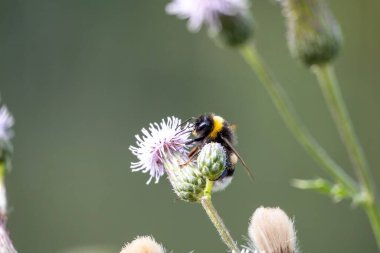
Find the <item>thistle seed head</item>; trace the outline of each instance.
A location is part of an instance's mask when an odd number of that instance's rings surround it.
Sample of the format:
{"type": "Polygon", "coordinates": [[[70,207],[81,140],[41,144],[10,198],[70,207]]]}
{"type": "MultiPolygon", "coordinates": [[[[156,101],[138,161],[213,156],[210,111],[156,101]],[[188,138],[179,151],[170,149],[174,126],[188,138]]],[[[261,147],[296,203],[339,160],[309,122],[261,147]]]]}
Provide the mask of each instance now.
{"type": "Polygon", "coordinates": [[[120,253],[164,253],[166,252],[163,246],[155,241],[153,237],[147,236],[140,236],[136,238],[136,239],[129,243],[124,246],[120,253]]]}
{"type": "Polygon", "coordinates": [[[288,217],[284,211],[279,208],[269,208],[259,207],[254,213],[251,220],[248,230],[250,238],[255,246],[259,252],[272,253],[296,253],[296,235],[292,220],[288,217]]]}

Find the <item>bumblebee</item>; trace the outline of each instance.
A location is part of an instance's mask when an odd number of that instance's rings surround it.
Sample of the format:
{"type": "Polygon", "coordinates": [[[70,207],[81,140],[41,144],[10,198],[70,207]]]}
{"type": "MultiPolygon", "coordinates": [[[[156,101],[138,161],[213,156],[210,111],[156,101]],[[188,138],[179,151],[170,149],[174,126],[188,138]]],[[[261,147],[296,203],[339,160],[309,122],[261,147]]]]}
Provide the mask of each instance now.
{"type": "Polygon", "coordinates": [[[195,159],[204,145],[211,142],[216,142],[221,144],[225,150],[227,155],[226,164],[226,168],[220,177],[214,183],[213,191],[217,191],[222,190],[229,185],[234,174],[236,163],[237,165],[238,159],[242,163],[251,179],[253,179],[253,174],[234,147],[235,143],[236,145],[235,125],[232,125],[220,116],[211,113],[209,114],[204,114],[196,118],[188,119],[193,121],[193,128],[192,133],[195,138],[188,142],[188,144],[196,144],[189,154],[189,161],[195,159]]]}

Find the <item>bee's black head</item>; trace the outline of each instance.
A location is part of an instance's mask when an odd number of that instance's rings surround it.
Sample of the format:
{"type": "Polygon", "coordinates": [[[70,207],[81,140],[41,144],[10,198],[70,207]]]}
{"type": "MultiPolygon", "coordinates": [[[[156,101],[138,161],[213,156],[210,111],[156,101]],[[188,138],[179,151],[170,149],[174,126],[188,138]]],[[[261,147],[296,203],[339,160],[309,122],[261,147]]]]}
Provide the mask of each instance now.
{"type": "Polygon", "coordinates": [[[213,119],[212,115],[208,114],[204,114],[206,115],[202,115],[197,118],[194,123],[194,127],[193,134],[198,138],[203,138],[207,137],[210,132],[212,131],[213,127],[213,119]]]}

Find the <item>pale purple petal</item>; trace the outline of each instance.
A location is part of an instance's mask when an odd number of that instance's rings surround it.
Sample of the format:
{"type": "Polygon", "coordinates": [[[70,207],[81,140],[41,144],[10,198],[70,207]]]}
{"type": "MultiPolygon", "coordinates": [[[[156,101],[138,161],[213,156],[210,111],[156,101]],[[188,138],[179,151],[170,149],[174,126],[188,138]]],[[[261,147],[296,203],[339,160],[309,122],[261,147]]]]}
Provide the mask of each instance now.
{"type": "Polygon", "coordinates": [[[13,136],[14,135],[12,129],[11,129],[14,124],[14,119],[12,115],[11,115],[5,105],[0,108],[0,139],[2,140],[9,141],[13,136]]]}
{"type": "Polygon", "coordinates": [[[206,24],[210,32],[215,33],[221,30],[219,16],[222,15],[236,15],[241,13],[245,13],[248,9],[249,5],[247,0],[172,0],[166,7],[166,12],[171,15],[175,15],[181,19],[188,19],[188,29],[193,32],[199,31],[202,25],[202,24],[206,24]]]}
{"type": "Polygon", "coordinates": [[[165,168],[164,164],[165,156],[171,153],[178,153],[187,155],[188,151],[186,143],[190,140],[190,132],[189,123],[181,127],[181,120],[173,116],[161,121],[160,124],[156,123],[150,124],[148,130],[144,128],[142,130],[142,136],[136,135],[136,146],[130,146],[129,148],[133,154],[137,157],[138,161],[131,163],[132,171],[140,171],[144,173],[149,173],[150,177],[146,184],[149,184],[154,177],[157,184],[160,178],[165,174],[165,168]]]}

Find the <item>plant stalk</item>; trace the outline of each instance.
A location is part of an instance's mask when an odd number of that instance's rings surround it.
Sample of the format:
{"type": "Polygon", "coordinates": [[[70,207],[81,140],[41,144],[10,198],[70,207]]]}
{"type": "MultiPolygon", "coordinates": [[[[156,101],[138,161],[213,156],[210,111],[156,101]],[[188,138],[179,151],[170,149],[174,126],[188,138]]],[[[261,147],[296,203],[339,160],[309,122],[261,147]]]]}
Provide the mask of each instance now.
{"type": "Polygon", "coordinates": [[[356,135],[342,96],[335,74],[333,67],[329,63],[324,65],[317,65],[313,66],[313,71],[317,77],[324,96],[339,132],[341,138],[346,148],[361,186],[364,186],[368,192],[373,192],[374,189],[373,184],[370,178],[369,169],[364,153],[356,135]]]}
{"type": "Polygon", "coordinates": [[[364,208],[368,217],[371,226],[377,243],[378,248],[380,249],[380,213],[378,207],[374,204],[369,204],[371,205],[364,206],[364,208]]]}
{"type": "Polygon", "coordinates": [[[317,77],[319,83],[324,96],[332,115],[340,136],[345,146],[359,182],[364,199],[363,206],[370,221],[379,248],[380,250],[380,213],[377,205],[375,193],[375,186],[371,178],[369,167],[362,148],[354,130],[353,125],[343,99],[335,73],[333,66],[329,64],[322,65],[316,65],[311,68],[317,77]]]}
{"type": "Polygon", "coordinates": [[[319,164],[323,168],[334,178],[346,188],[353,196],[359,192],[356,184],[350,176],[334,161],[311,135],[298,117],[286,93],[278,82],[277,82],[264,63],[256,49],[255,45],[250,46],[252,47],[245,46],[240,49],[241,54],[246,61],[257,75],[259,79],[270,95],[278,111],[288,127],[298,141],[306,150],[319,164]]]}
{"type": "Polygon", "coordinates": [[[211,195],[206,195],[201,198],[201,202],[202,206],[204,209],[217,230],[220,236],[223,241],[231,251],[233,253],[239,253],[240,251],[236,243],[231,236],[228,230],[220,216],[218,214],[212,203],[211,199],[211,195]]]}

